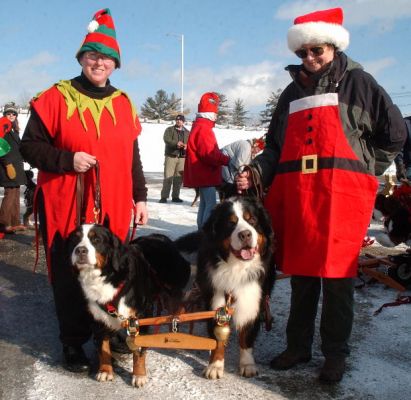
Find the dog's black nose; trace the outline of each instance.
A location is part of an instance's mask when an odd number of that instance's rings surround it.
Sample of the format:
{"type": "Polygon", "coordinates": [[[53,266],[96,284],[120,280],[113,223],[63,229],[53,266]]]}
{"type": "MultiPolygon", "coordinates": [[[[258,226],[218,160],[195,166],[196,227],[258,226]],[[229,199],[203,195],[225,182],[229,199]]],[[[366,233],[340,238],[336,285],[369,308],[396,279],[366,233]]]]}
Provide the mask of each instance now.
{"type": "Polygon", "coordinates": [[[247,242],[252,239],[252,234],[250,230],[245,230],[238,233],[238,236],[241,242],[247,242]]]}
{"type": "Polygon", "coordinates": [[[88,254],[88,249],[84,246],[80,246],[75,249],[75,254],[78,256],[84,256],[88,254]]]}

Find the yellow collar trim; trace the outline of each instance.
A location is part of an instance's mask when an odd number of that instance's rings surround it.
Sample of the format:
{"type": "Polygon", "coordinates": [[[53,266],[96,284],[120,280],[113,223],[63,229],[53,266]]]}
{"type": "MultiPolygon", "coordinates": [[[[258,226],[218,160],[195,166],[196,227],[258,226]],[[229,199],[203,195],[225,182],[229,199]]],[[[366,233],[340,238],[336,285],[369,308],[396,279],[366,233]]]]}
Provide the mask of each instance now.
{"type": "Polygon", "coordinates": [[[67,80],[61,80],[56,85],[56,87],[64,97],[67,107],[67,119],[70,119],[77,108],[80,119],[85,131],[89,131],[84,116],[84,112],[89,109],[96,128],[98,139],[100,136],[100,119],[105,107],[111,116],[115,125],[117,124],[112,100],[119,96],[125,95],[129,101],[131,108],[133,119],[135,122],[137,114],[134,106],[127,94],[120,90],[117,90],[109,96],[102,99],[94,99],[81,93],[71,85],[71,81],[67,80]]]}

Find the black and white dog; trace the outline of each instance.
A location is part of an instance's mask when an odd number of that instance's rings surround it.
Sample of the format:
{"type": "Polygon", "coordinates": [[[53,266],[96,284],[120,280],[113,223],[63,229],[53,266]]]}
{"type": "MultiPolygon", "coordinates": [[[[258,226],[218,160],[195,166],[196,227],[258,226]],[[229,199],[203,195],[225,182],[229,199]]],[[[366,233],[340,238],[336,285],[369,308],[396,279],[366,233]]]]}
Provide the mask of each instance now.
{"type": "MultiPolygon", "coordinates": [[[[139,238],[126,245],[106,227],[99,225],[82,225],[70,234],[68,241],[68,247],[72,263],[78,270],[80,283],[88,303],[89,309],[99,326],[95,333],[99,354],[99,370],[96,377],[97,381],[110,381],[114,378],[109,339],[115,332],[123,327],[123,322],[129,319],[153,316],[154,301],[158,296],[163,295],[172,300],[173,305],[181,302],[184,287],[190,276],[190,265],[180,254],[172,241],[164,235],[155,234],[139,238]]],[[[145,363],[146,349],[142,348],[133,352],[133,367],[132,386],[142,387],[147,381],[145,363]]]]}
{"type": "MultiPolygon", "coordinates": [[[[231,305],[234,310],[232,321],[235,327],[239,332],[240,352],[239,368],[241,376],[252,377],[258,373],[252,352],[254,343],[258,334],[260,322],[260,314],[265,311],[267,296],[270,296],[275,281],[275,268],[273,260],[273,246],[274,237],[269,217],[262,205],[253,198],[233,197],[217,205],[201,230],[177,239],[176,244],[181,251],[186,252],[198,251],[197,262],[197,275],[196,280],[205,301],[206,309],[214,310],[225,305],[228,297],[232,298],[231,305]]],[[[205,371],[205,376],[210,379],[222,378],[224,371],[224,347],[218,347],[211,354],[208,366],[205,371]]],[[[213,326],[209,325],[209,335],[213,335],[213,326]]]]}

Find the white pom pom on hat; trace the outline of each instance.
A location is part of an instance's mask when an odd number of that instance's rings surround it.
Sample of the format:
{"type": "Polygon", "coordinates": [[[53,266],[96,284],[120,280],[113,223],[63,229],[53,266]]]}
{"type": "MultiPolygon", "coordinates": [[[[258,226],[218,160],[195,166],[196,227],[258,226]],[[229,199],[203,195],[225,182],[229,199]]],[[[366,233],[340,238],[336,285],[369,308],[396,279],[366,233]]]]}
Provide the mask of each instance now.
{"type": "Polygon", "coordinates": [[[98,29],[99,25],[99,23],[95,20],[93,20],[88,24],[87,31],[90,33],[94,32],[98,29]]]}
{"type": "Polygon", "coordinates": [[[349,32],[342,26],[343,20],[343,10],[339,8],[330,9],[317,11],[297,17],[294,21],[294,25],[289,28],[287,37],[289,49],[294,52],[306,44],[331,44],[335,46],[337,50],[343,51],[349,46],[349,32]]]}

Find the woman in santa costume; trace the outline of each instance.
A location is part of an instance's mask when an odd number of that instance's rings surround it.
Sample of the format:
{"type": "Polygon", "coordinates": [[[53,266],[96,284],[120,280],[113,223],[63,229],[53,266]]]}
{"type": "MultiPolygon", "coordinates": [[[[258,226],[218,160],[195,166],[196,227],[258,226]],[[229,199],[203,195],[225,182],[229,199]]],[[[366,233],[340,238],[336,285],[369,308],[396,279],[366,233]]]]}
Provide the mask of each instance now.
{"type": "Polygon", "coordinates": [[[81,75],[69,80],[60,81],[34,98],[31,103],[31,114],[22,140],[21,151],[25,159],[33,166],[39,169],[36,202],[45,249],[60,331],[60,339],[63,345],[64,366],[72,372],[88,371],[89,363],[81,347],[91,336],[91,321],[81,289],[65,252],[64,241],[77,224],[108,221],[111,230],[124,241],[128,235],[133,206],[135,222],[142,224],[147,222],[146,196],[147,192],[141,163],[137,138],[142,130],[134,107],[127,94],[111,85],[109,78],[112,72],[120,66],[120,54],[113,21],[109,9],[97,11],[88,27],[88,32],[76,56],[82,68],[81,75]],[[98,212],[94,209],[101,191],[101,200],[98,212]],[[79,175],[81,179],[80,193],[77,184],[79,175]],[[77,201],[82,196],[82,202],[77,201]]]}
{"type": "MultiPolygon", "coordinates": [[[[357,265],[360,248],[370,220],[378,184],[374,175],[382,174],[402,147],[405,137],[404,124],[399,110],[370,74],[343,53],[349,43],[349,32],[342,26],[343,14],[341,7],[315,12],[296,18],[288,33],[288,46],[302,61],[302,65],[291,65],[287,67],[293,81],[282,93],[268,129],[265,150],[251,165],[268,191],[265,204],[271,216],[278,243],[277,254],[277,265],[284,273],[291,274],[291,303],[287,329],[287,349],[271,361],[271,368],[283,370],[311,360],[315,321],[320,295],[322,288],[322,304],[320,328],[321,350],[326,359],[318,378],[327,382],[339,382],[345,371],[345,359],[349,352],[348,344],[353,322],[353,279],[357,274],[357,265]]],[[[246,170],[235,179],[239,191],[252,187],[250,170],[246,170]]]]}

